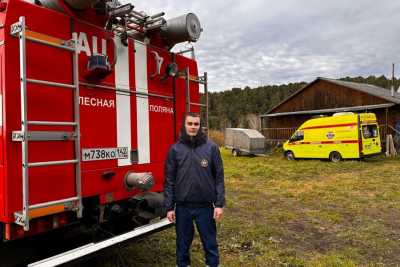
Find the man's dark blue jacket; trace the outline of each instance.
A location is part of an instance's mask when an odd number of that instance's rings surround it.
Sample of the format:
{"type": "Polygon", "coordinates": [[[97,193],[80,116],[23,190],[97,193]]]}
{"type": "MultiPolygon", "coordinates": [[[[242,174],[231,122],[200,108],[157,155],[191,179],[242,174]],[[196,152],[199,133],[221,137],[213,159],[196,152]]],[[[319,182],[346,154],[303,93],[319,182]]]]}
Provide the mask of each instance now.
{"type": "Polygon", "coordinates": [[[189,137],[184,129],[182,129],[179,141],[170,147],[165,166],[165,184],[164,186],[165,206],[168,211],[173,210],[176,204],[200,204],[198,205],[212,204],[216,207],[223,207],[225,202],[224,174],[222,161],[218,146],[213,142],[207,139],[203,132],[200,130],[196,137],[189,137]]]}

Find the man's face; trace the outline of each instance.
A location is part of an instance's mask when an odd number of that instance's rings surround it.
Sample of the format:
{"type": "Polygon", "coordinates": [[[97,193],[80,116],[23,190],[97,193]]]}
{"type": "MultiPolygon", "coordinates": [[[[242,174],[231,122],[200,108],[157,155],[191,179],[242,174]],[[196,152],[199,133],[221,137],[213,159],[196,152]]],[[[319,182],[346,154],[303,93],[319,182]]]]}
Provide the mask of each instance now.
{"type": "Polygon", "coordinates": [[[200,126],[200,118],[198,117],[187,116],[185,122],[185,129],[188,136],[192,136],[192,137],[196,136],[199,130],[200,126]]]}

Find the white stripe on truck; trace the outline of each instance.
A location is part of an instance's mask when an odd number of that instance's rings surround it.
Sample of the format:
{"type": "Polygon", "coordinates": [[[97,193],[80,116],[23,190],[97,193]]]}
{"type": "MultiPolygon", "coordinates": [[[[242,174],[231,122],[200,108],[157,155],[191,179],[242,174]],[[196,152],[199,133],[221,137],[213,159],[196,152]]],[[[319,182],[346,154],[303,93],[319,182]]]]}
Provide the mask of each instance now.
{"type": "MultiPolygon", "coordinates": [[[[116,104],[117,126],[117,147],[127,147],[130,154],[131,149],[131,105],[130,96],[116,93],[116,104]]],[[[115,66],[115,84],[118,89],[130,90],[129,73],[129,47],[123,45],[117,36],[115,49],[117,49],[118,60],[115,66]]],[[[127,159],[118,159],[118,166],[127,166],[132,164],[129,155],[127,159]]]]}
{"type": "MultiPolygon", "coordinates": [[[[138,156],[138,164],[145,164],[150,163],[150,136],[149,113],[149,101],[148,96],[136,95],[137,113],[137,134],[138,156]]],[[[147,46],[139,42],[135,42],[135,71],[136,91],[148,94],[148,83],[147,60],[147,46]]]]}

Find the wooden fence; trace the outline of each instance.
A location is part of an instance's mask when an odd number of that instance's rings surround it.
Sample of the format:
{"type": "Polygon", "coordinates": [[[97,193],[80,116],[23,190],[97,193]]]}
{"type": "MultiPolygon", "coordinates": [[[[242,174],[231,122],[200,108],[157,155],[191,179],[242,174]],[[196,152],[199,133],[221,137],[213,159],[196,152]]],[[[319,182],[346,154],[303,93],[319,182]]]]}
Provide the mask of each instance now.
{"type": "Polygon", "coordinates": [[[298,128],[263,128],[262,131],[263,134],[268,141],[281,141],[288,140],[293,134],[296,130],[298,128]]]}

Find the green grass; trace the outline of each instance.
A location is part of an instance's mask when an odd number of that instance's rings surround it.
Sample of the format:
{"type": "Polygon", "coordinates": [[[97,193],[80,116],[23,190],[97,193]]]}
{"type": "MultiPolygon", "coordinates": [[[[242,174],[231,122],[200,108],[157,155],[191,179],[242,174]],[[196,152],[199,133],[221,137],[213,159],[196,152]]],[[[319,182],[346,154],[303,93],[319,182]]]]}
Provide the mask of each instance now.
{"type": "MultiPolygon", "coordinates": [[[[218,224],[219,238],[222,266],[285,266],[289,267],[314,266],[350,267],[355,266],[400,266],[400,159],[390,159],[380,158],[363,161],[347,161],[336,164],[317,160],[286,161],[278,154],[261,157],[245,157],[233,158],[224,148],[222,152],[225,168],[227,205],[223,221],[218,224]]],[[[175,234],[173,228],[126,247],[114,249],[95,261],[97,266],[175,266],[175,234]]],[[[197,236],[192,247],[192,266],[205,266],[201,244],[197,236]]]]}

